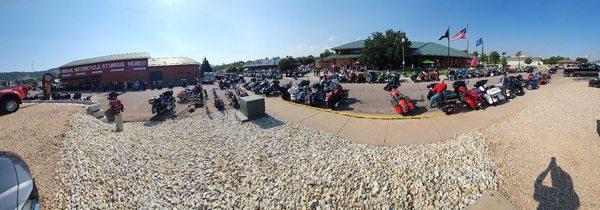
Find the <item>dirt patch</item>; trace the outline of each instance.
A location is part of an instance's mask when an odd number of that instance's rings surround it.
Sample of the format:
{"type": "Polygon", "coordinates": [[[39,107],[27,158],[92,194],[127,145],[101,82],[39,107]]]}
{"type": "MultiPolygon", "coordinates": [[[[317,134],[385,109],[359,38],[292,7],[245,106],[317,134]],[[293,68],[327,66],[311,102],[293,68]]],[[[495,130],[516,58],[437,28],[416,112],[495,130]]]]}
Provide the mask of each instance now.
{"type": "Polygon", "coordinates": [[[37,104],[25,107],[15,113],[7,115],[0,116],[0,150],[14,152],[20,155],[27,163],[31,170],[39,191],[41,200],[41,205],[46,209],[53,209],[56,205],[54,201],[55,194],[60,187],[57,177],[57,166],[61,157],[62,143],[66,133],[70,128],[68,124],[68,120],[72,114],[79,110],[83,110],[80,105],[52,104],[37,104]]]}

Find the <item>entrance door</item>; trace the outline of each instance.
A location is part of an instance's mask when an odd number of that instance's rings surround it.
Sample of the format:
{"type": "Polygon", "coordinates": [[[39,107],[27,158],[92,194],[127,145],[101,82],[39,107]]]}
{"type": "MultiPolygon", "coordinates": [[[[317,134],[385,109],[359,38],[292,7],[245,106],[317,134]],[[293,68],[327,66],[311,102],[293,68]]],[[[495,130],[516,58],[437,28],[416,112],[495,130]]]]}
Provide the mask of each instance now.
{"type": "Polygon", "coordinates": [[[153,71],[149,72],[149,77],[150,81],[164,80],[163,79],[163,72],[161,71],[153,71]]]}

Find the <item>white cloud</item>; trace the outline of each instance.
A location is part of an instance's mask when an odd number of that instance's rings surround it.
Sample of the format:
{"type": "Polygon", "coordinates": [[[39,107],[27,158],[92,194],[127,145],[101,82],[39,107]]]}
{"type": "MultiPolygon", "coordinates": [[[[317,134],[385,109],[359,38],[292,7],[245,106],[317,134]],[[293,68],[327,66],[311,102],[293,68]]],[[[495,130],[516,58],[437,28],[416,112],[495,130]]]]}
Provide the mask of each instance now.
{"type": "Polygon", "coordinates": [[[338,37],[334,35],[331,35],[328,40],[330,41],[334,41],[338,39],[338,37]]]}
{"type": "Polygon", "coordinates": [[[317,56],[321,53],[326,49],[331,48],[327,45],[322,47],[313,45],[297,44],[299,45],[290,46],[287,51],[286,55],[293,56],[303,56],[310,55],[317,56]]]}

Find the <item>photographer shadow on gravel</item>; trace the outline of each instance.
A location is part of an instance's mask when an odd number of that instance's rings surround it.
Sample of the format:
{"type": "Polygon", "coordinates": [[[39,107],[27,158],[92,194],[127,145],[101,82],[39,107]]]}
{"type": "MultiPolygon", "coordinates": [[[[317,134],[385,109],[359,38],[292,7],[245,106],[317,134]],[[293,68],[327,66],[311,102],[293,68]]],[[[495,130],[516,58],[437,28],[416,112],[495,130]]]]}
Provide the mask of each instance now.
{"type": "Polygon", "coordinates": [[[580,203],[577,193],[574,190],[573,182],[569,174],[564,171],[557,165],[555,157],[552,157],[549,165],[537,178],[534,185],[535,190],[533,198],[540,203],[537,209],[579,209],[580,203]],[[550,172],[551,180],[551,186],[546,186],[542,183],[550,172]]]}
{"type": "Polygon", "coordinates": [[[599,137],[600,135],[600,120],[596,120],[596,132],[598,135],[599,137]]]}

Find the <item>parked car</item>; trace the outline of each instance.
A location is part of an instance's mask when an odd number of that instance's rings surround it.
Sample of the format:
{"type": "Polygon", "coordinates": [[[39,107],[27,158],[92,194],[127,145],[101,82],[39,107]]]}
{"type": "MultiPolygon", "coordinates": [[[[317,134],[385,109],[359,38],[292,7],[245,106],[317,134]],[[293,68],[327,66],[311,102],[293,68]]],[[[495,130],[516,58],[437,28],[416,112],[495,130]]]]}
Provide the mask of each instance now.
{"type": "Polygon", "coordinates": [[[214,73],[212,72],[204,72],[202,76],[202,78],[201,80],[202,84],[212,84],[216,81],[216,77],[214,73]]]}
{"type": "Polygon", "coordinates": [[[0,209],[15,209],[19,210],[26,209],[40,209],[38,192],[30,171],[27,165],[19,155],[9,152],[0,151],[0,209]]]}
{"type": "Polygon", "coordinates": [[[597,76],[600,70],[599,66],[595,64],[585,64],[578,67],[570,68],[565,68],[564,71],[564,75],[567,76],[571,77],[578,76],[597,76]]]}
{"type": "Polygon", "coordinates": [[[18,110],[21,103],[27,96],[28,92],[28,89],[26,85],[19,86],[9,86],[0,88],[0,114],[7,114],[15,112],[18,110]]]}

